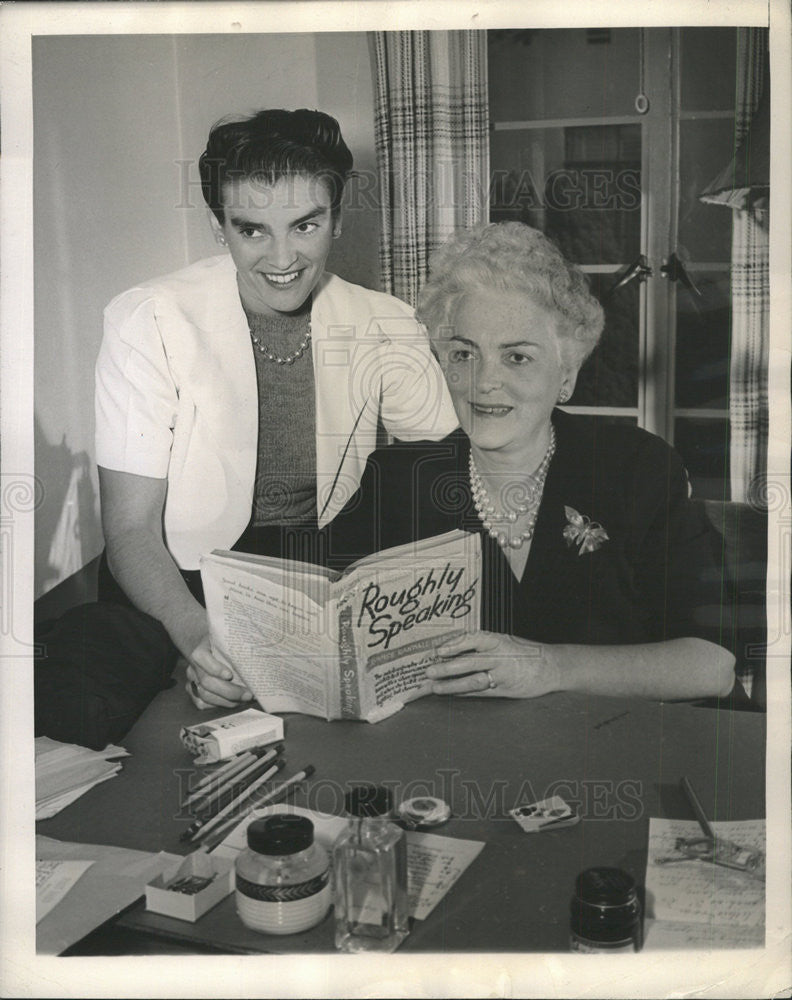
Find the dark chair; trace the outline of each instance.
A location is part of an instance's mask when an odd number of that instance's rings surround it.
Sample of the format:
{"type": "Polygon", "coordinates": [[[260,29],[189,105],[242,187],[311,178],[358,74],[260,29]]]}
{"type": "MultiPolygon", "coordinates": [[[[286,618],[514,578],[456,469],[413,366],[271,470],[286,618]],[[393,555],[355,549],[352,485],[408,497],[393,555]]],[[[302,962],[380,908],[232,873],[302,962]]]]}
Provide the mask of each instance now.
{"type": "Polygon", "coordinates": [[[698,611],[701,623],[711,630],[715,640],[735,654],[737,676],[756,707],[766,710],[766,583],[768,514],[748,504],[710,500],[695,500],[703,509],[712,528],[717,575],[713,583],[719,585],[720,599],[698,611]]]}

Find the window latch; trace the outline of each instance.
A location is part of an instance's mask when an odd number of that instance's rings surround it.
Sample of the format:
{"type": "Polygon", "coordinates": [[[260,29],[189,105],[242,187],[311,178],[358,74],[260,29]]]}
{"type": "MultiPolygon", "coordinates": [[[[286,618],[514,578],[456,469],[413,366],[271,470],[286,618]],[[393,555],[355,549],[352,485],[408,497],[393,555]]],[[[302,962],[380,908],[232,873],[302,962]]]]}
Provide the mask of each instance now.
{"type": "Polygon", "coordinates": [[[615,282],[604,294],[603,299],[607,300],[619,289],[625,286],[635,279],[642,283],[653,276],[653,270],[649,265],[647,257],[641,253],[637,259],[622,272],[617,278],[615,282]]]}
{"type": "Polygon", "coordinates": [[[694,283],[683,263],[676,253],[672,252],[667,261],[661,266],[660,270],[662,275],[672,281],[679,281],[689,291],[696,296],[701,297],[702,293],[694,283]]]}

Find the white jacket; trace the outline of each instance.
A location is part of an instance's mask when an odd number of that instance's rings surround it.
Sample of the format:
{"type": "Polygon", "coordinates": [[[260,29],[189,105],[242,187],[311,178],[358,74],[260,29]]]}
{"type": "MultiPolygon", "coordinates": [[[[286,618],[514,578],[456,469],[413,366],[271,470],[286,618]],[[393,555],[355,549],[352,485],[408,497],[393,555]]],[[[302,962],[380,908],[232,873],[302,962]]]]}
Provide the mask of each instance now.
{"type": "MultiPolygon", "coordinates": [[[[169,480],[164,515],[164,542],[181,569],[197,569],[200,553],[233,545],[250,520],[257,457],[258,405],[256,369],[247,321],[238,296],[235,265],[229,255],[202,260],[173,274],[138,285],[115,298],[105,310],[105,332],[96,367],[96,455],[100,467],[169,480]]],[[[458,425],[443,377],[410,307],[393,297],[357,286],[326,272],[315,289],[311,317],[316,412],[317,500],[320,526],[331,520],[357,488],[367,457],[375,447],[378,415],[389,432],[403,440],[442,438],[458,425]]]]}

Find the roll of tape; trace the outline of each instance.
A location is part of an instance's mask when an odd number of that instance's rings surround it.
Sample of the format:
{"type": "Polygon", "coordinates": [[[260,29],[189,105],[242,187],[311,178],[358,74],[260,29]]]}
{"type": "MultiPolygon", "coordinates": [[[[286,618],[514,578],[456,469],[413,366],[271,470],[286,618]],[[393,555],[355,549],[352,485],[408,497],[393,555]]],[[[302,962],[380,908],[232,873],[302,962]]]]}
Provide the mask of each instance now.
{"type": "Polygon", "coordinates": [[[447,822],[451,815],[450,806],[444,800],[429,796],[419,796],[402,801],[398,809],[399,818],[408,826],[413,828],[424,827],[435,827],[447,822]]]}

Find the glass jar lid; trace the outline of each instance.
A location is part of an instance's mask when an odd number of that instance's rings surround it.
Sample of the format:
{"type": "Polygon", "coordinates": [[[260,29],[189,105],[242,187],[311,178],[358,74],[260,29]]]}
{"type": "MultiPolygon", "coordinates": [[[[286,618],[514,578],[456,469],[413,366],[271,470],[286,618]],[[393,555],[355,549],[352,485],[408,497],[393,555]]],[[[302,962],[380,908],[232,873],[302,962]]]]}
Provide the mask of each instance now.
{"type": "Polygon", "coordinates": [[[575,891],[577,899],[586,904],[597,907],[623,906],[634,902],[636,898],[636,885],[634,879],[626,872],[621,869],[606,867],[598,867],[585,870],[576,878],[575,891]]]}
{"type": "Polygon", "coordinates": [[[254,821],[247,827],[247,842],[250,849],[257,853],[274,856],[281,856],[297,853],[310,847],[314,840],[314,829],[312,821],[306,817],[290,814],[281,814],[254,821]]]}

